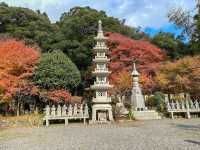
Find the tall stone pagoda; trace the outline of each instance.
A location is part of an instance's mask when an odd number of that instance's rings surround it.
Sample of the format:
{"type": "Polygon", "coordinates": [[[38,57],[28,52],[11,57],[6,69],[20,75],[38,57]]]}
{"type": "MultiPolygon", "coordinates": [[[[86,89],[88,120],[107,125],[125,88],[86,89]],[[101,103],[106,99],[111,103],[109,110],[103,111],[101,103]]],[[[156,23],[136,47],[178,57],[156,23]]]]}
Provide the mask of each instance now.
{"type": "Polygon", "coordinates": [[[92,102],[93,103],[92,108],[92,118],[91,123],[106,122],[113,121],[113,116],[112,112],[111,99],[108,94],[108,90],[112,88],[112,85],[110,85],[108,80],[107,78],[110,73],[111,73],[108,69],[107,65],[110,60],[107,56],[107,53],[109,49],[106,45],[106,43],[107,37],[104,36],[102,28],[102,24],[101,20],[99,20],[98,25],[98,31],[97,35],[94,39],[97,41],[96,46],[92,49],[95,51],[96,55],[93,61],[95,65],[95,70],[92,72],[95,77],[96,77],[96,81],[94,83],[91,87],[92,90],[95,90],[95,97],[93,97],[92,102]]]}

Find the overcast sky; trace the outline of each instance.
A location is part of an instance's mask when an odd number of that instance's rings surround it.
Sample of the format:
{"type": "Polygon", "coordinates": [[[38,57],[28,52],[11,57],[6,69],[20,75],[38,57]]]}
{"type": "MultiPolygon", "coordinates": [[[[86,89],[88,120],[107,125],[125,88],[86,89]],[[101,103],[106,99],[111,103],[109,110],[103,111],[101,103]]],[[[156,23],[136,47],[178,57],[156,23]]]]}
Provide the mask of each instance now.
{"type": "Polygon", "coordinates": [[[108,15],[116,17],[120,19],[126,19],[126,24],[137,27],[138,26],[142,27],[145,30],[149,32],[155,32],[162,29],[168,31],[176,32],[176,30],[170,25],[166,16],[169,9],[173,7],[180,6],[185,7],[183,8],[192,10],[195,6],[195,0],[0,0],[0,2],[5,2],[12,6],[16,6],[27,7],[36,10],[38,9],[47,13],[53,22],[60,19],[59,18],[63,12],[69,11],[69,9],[75,6],[89,6],[96,9],[100,10],[104,10],[108,15]]]}

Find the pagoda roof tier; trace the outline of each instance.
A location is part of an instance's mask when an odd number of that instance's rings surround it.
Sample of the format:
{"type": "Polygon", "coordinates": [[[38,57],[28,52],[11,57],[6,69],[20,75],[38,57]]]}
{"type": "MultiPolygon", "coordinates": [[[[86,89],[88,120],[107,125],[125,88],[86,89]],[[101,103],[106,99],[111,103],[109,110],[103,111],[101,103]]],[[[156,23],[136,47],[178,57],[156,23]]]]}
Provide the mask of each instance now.
{"type": "Polygon", "coordinates": [[[101,90],[107,90],[112,88],[113,86],[114,85],[110,85],[109,82],[106,83],[94,82],[94,85],[91,86],[91,89],[98,90],[98,89],[101,90]]]}
{"type": "MultiPolygon", "coordinates": [[[[97,41],[104,41],[108,40],[108,37],[107,37],[100,35],[99,37],[99,35],[93,38],[97,41]]],[[[102,32],[102,34],[103,34],[103,33],[102,32]]]]}
{"type": "Polygon", "coordinates": [[[93,103],[110,103],[111,101],[111,97],[106,97],[104,98],[105,97],[100,98],[102,97],[95,98],[95,96],[92,100],[93,103]]]}
{"type": "Polygon", "coordinates": [[[97,75],[107,75],[111,73],[112,72],[107,69],[95,69],[95,71],[92,71],[92,74],[97,75]]]}
{"type": "Polygon", "coordinates": [[[109,49],[110,48],[94,48],[92,49],[96,52],[103,52],[107,53],[109,49]]]}
{"type": "Polygon", "coordinates": [[[93,50],[98,51],[108,51],[110,49],[106,46],[95,46],[93,49],[93,50]]]}
{"type": "Polygon", "coordinates": [[[98,63],[104,63],[105,62],[106,63],[110,61],[111,60],[106,57],[95,57],[95,59],[93,59],[93,62],[98,63]]]}

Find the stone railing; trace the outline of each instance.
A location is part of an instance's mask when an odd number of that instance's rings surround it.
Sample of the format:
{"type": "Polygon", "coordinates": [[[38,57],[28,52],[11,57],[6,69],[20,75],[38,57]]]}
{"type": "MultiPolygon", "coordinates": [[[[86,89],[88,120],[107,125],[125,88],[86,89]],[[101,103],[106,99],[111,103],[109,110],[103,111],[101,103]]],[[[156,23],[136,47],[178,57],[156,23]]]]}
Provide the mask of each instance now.
{"type": "Polygon", "coordinates": [[[46,126],[49,126],[49,120],[65,120],[65,125],[69,124],[68,123],[68,120],[77,119],[83,119],[85,125],[86,119],[90,118],[89,117],[88,107],[86,103],[83,108],[83,104],[79,105],[79,106],[76,104],[72,106],[71,103],[69,106],[63,105],[64,106],[58,105],[56,108],[55,105],[51,106],[51,108],[48,104],[45,109],[45,117],[42,119],[46,121],[46,126]]]}
{"type": "Polygon", "coordinates": [[[171,102],[167,102],[166,106],[167,110],[167,112],[171,113],[171,118],[174,119],[174,113],[184,113],[188,119],[191,118],[191,113],[200,113],[200,102],[199,104],[198,100],[193,100],[195,101],[190,100],[186,100],[176,101],[172,100],[171,102]]]}

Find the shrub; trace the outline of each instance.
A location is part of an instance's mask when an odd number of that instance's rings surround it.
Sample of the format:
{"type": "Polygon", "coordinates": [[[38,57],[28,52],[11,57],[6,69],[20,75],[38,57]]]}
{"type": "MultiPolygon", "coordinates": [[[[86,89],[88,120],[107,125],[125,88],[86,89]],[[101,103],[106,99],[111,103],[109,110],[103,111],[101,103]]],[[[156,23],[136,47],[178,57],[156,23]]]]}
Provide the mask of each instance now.
{"type": "Polygon", "coordinates": [[[75,88],[79,85],[80,81],[80,73],[76,66],[63,52],[58,50],[54,50],[53,52],[43,54],[40,62],[36,70],[34,78],[34,82],[41,87],[47,89],[69,89],[71,90],[75,88]]]}

